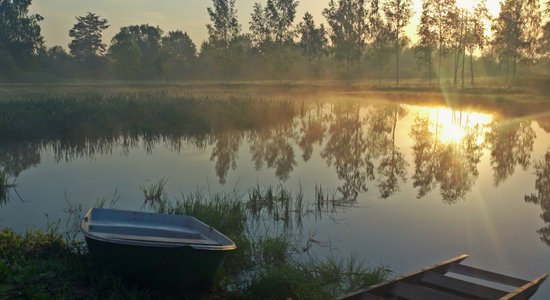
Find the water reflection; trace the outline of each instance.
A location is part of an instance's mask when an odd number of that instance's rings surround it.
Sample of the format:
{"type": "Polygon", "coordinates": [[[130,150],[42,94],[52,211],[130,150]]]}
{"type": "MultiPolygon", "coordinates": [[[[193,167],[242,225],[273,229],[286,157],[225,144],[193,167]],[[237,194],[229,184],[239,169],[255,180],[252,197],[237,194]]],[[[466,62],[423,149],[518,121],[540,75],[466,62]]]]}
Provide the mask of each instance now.
{"type": "Polygon", "coordinates": [[[345,199],[355,201],[359,193],[367,191],[367,179],[374,179],[373,166],[365,157],[367,146],[363,124],[358,105],[345,104],[347,105],[338,105],[334,108],[333,115],[333,120],[330,125],[328,133],[328,140],[324,148],[321,153],[321,157],[325,159],[329,167],[334,166],[339,179],[344,182],[338,189],[345,199]]]}
{"type": "Polygon", "coordinates": [[[542,210],[541,219],[545,222],[546,226],[538,230],[541,240],[550,246],[550,149],[549,149],[542,160],[536,162],[534,166],[536,177],[535,186],[536,192],[525,196],[525,201],[534,204],[540,205],[542,210]]]}
{"type": "Polygon", "coordinates": [[[289,124],[284,125],[280,125],[270,129],[251,131],[248,138],[250,146],[250,150],[255,167],[257,171],[261,170],[264,164],[269,168],[275,168],[275,174],[280,180],[285,181],[288,179],[296,163],[294,150],[292,146],[292,142],[294,138],[293,127],[289,124]]]}
{"type": "Polygon", "coordinates": [[[10,143],[2,142],[0,145],[0,168],[1,166],[7,175],[17,177],[22,171],[39,165],[41,161],[40,151],[41,149],[40,145],[23,142],[16,142],[10,143]]]}
{"type": "Polygon", "coordinates": [[[488,118],[472,118],[465,113],[459,113],[460,119],[452,118],[450,124],[448,119],[440,118],[436,111],[435,118],[433,113],[426,115],[418,115],[413,123],[410,134],[413,141],[412,147],[415,167],[413,178],[413,187],[418,189],[417,198],[422,198],[439,185],[443,202],[451,204],[463,199],[474,183],[479,173],[477,166],[480,162],[484,145],[483,133],[485,129],[484,124],[488,118]],[[472,119],[479,121],[480,123],[471,122],[472,119]],[[463,114],[467,115],[462,118],[463,114]]]}
{"type": "Polygon", "coordinates": [[[305,162],[309,161],[313,152],[313,145],[316,144],[320,147],[323,143],[326,129],[323,123],[322,118],[322,114],[318,106],[317,109],[310,113],[300,121],[300,131],[298,135],[297,144],[303,152],[302,157],[303,161],[305,162]]]}
{"type": "Polygon", "coordinates": [[[398,191],[400,182],[406,182],[406,169],[408,165],[402,153],[396,145],[396,130],[398,121],[407,115],[407,110],[400,105],[390,105],[373,112],[369,124],[370,131],[369,136],[374,138],[370,148],[371,157],[377,158],[380,156],[377,171],[377,186],[379,190],[380,197],[385,199],[391,196],[398,191]]]}
{"type": "Polygon", "coordinates": [[[514,173],[516,166],[521,166],[525,171],[529,167],[531,151],[532,153],[535,137],[535,133],[531,125],[531,121],[514,121],[510,122],[504,121],[492,123],[487,133],[486,137],[491,156],[491,166],[493,170],[494,182],[496,187],[514,173]]]}
{"type": "Polygon", "coordinates": [[[210,158],[211,161],[215,161],[215,170],[221,184],[226,183],[226,178],[229,168],[236,170],[237,166],[238,151],[240,147],[243,136],[242,132],[232,131],[215,133],[212,137],[211,144],[214,144],[210,158]]]}
{"type": "MultiPolygon", "coordinates": [[[[146,104],[144,110],[152,110],[151,115],[140,119],[137,111],[128,116],[115,118],[110,108],[102,107],[102,113],[112,116],[90,119],[68,131],[68,126],[52,127],[41,136],[29,130],[16,137],[17,128],[9,128],[9,122],[1,123],[6,134],[0,133],[0,165],[10,176],[17,177],[25,170],[40,165],[44,153],[52,154],[55,162],[68,162],[119,153],[127,157],[133,149],[141,148],[151,155],[158,149],[181,153],[184,148],[207,153],[220,184],[225,184],[229,176],[238,172],[239,161],[250,155],[255,171],[268,170],[279,181],[285,182],[290,179],[295,169],[307,164],[321,164],[324,170],[337,178],[330,187],[316,188],[313,201],[319,209],[312,209],[300,202],[275,201],[275,208],[261,198],[249,204],[260,213],[266,211],[283,220],[294,214],[298,225],[304,214],[295,212],[335,211],[337,207],[353,205],[364,195],[371,194],[380,199],[388,199],[410,186],[419,199],[433,193],[447,205],[465,201],[480,175],[480,163],[485,153],[491,167],[486,170],[492,175],[495,187],[500,185],[518,169],[529,170],[536,137],[534,122],[525,118],[515,121],[486,114],[441,108],[407,106],[400,103],[347,101],[328,103],[308,103],[299,107],[293,102],[237,102],[235,108],[229,102],[191,102],[188,107],[175,102],[154,109],[146,104]]],[[[550,153],[533,165],[537,179],[535,186],[537,193],[525,196],[525,201],[541,205],[543,221],[550,224],[549,175],[550,153]]],[[[550,225],[539,231],[542,239],[550,245],[550,225]]],[[[30,129],[45,121],[27,119],[30,129]]],[[[537,124],[548,132],[545,119],[537,119],[537,124]]]]}

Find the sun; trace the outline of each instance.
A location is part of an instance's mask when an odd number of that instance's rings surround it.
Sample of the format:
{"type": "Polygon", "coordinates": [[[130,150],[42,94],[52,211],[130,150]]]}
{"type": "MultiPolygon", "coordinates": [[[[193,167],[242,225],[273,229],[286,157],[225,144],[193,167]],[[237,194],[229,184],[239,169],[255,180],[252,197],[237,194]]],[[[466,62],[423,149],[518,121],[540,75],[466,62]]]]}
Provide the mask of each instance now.
{"type": "MultiPolygon", "coordinates": [[[[480,1],[478,0],[458,0],[457,3],[457,7],[466,9],[467,10],[471,12],[473,12],[475,7],[477,6],[480,1]]],[[[486,2],[487,8],[489,12],[492,16],[497,16],[500,10],[500,7],[499,0],[487,0],[486,2]]]]}
{"type": "MultiPolygon", "coordinates": [[[[446,144],[451,143],[460,143],[469,132],[477,126],[481,126],[484,127],[492,122],[493,118],[492,115],[482,113],[462,111],[453,110],[449,108],[438,107],[440,108],[433,107],[435,108],[426,108],[425,113],[430,121],[430,127],[429,129],[439,141],[446,144]]],[[[476,141],[479,144],[483,143],[483,135],[479,135],[476,141]]]]}

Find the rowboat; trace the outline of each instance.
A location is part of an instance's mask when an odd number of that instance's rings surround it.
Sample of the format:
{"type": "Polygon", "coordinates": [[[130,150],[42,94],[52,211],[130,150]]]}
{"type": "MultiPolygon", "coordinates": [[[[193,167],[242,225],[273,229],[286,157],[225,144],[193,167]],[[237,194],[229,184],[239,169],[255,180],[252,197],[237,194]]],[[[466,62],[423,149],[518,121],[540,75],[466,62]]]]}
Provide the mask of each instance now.
{"type": "Polygon", "coordinates": [[[499,299],[503,300],[522,299],[528,299],[535,294],[538,288],[547,278],[547,273],[531,281],[521,279],[469,266],[461,264],[469,255],[462,255],[434,265],[429,266],[407,275],[342,296],[336,299],[343,300],[371,300],[394,299],[437,299],[454,300],[477,299],[499,299]]]}
{"type": "Polygon", "coordinates": [[[237,248],[235,243],[230,239],[210,226],[190,216],[96,208],[91,208],[81,221],[81,230],[85,238],[90,254],[96,263],[108,267],[113,274],[150,286],[166,289],[201,289],[208,288],[213,281],[215,275],[222,265],[228,253],[237,248]]]}

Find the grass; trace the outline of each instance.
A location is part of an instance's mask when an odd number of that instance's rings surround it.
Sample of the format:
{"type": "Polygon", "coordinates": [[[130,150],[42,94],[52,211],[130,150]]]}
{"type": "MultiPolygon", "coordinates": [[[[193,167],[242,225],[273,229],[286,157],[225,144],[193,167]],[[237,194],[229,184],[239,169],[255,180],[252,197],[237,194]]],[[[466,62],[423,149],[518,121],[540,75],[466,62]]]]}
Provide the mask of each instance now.
{"type": "Polygon", "coordinates": [[[12,191],[19,197],[16,190],[15,189],[16,186],[14,182],[10,182],[10,177],[7,173],[3,168],[0,168],[0,207],[10,201],[13,195],[12,196],[12,191]]]}
{"type": "MultiPolygon", "coordinates": [[[[239,192],[209,194],[199,190],[178,197],[170,202],[164,190],[166,180],[162,179],[142,188],[145,196],[150,194],[150,188],[155,187],[155,195],[165,195],[147,203],[148,207],[160,212],[175,214],[186,214],[194,216],[224,233],[237,243],[238,248],[229,255],[222,269],[218,274],[215,287],[201,295],[158,291],[153,287],[137,286],[114,277],[91,260],[82,241],[71,235],[60,233],[57,223],[44,230],[29,230],[23,234],[18,234],[8,229],[0,229],[0,299],[146,299],[157,298],[176,299],[187,298],[222,299],[330,299],[338,295],[384,280],[390,271],[384,266],[369,268],[365,261],[355,256],[343,259],[332,254],[323,259],[308,255],[312,240],[300,240],[289,231],[274,233],[252,234],[251,228],[253,221],[250,209],[239,192]]],[[[272,197],[275,206],[279,202],[294,203],[293,196],[281,186],[277,190],[269,187],[262,190],[253,187],[249,196],[258,193],[262,201],[267,201],[266,196],[272,197]]],[[[79,205],[69,204],[68,214],[75,216],[81,213],[79,205]]],[[[104,205],[106,201],[97,201],[104,205]]]]}
{"type": "Polygon", "coordinates": [[[272,125],[291,121],[297,112],[294,104],[289,101],[278,101],[244,96],[238,97],[208,95],[199,96],[188,94],[174,95],[168,91],[153,91],[138,93],[104,93],[97,91],[72,94],[39,94],[21,98],[17,97],[0,99],[0,138],[8,140],[34,140],[38,141],[76,139],[81,135],[90,140],[116,140],[120,135],[131,139],[142,138],[146,140],[159,140],[163,137],[178,138],[185,138],[191,135],[208,134],[233,129],[245,130],[256,128],[266,128],[272,125]]]}
{"type": "MultiPolygon", "coordinates": [[[[304,200],[301,188],[294,194],[281,185],[261,188],[258,184],[250,189],[246,197],[238,192],[207,194],[199,190],[181,196],[173,201],[169,201],[167,196],[160,198],[153,202],[147,200],[148,188],[144,189],[144,197],[154,210],[165,213],[192,215],[223,232],[236,242],[238,248],[227,260],[219,276],[216,293],[236,298],[255,299],[263,298],[278,299],[328,299],[384,280],[390,271],[384,266],[371,269],[366,267],[366,262],[354,256],[347,259],[341,259],[332,255],[323,260],[309,255],[311,243],[320,244],[313,239],[301,240],[288,224],[309,214],[311,210],[307,207],[315,205],[304,200]],[[269,220],[283,223],[283,231],[269,231],[258,234],[252,233],[258,222],[264,222],[269,220]]],[[[164,188],[166,182],[163,178],[149,186],[160,195],[165,195],[164,188]]]]}

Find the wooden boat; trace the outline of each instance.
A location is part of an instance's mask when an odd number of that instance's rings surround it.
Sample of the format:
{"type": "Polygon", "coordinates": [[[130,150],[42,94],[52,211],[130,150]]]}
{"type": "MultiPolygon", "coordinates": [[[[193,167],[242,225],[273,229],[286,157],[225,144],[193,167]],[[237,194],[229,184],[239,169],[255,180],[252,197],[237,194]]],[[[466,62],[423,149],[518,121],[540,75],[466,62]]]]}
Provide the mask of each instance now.
{"type": "Polygon", "coordinates": [[[237,249],[235,243],[218,231],[191,216],[174,215],[107,209],[92,208],[86,214],[81,223],[81,228],[94,261],[107,267],[115,274],[127,279],[162,289],[203,289],[209,287],[215,275],[221,266],[227,254],[232,250],[237,249]]]}
{"type": "Polygon", "coordinates": [[[476,299],[499,299],[503,300],[522,299],[529,299],[548,276],[547,273],[531,281],[524,280],[460,264],[469,255],[462,255],[438,264],[427,267],[410,274],[361,290],[336,298],[342,300],[352,300],[411,299],[444,299],[453,300],[476,299]],[[500,286],[508,286],[507,291],[499,289],[500,286]]]}

